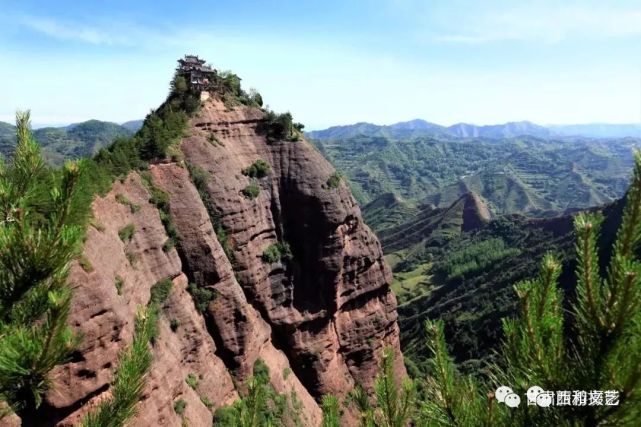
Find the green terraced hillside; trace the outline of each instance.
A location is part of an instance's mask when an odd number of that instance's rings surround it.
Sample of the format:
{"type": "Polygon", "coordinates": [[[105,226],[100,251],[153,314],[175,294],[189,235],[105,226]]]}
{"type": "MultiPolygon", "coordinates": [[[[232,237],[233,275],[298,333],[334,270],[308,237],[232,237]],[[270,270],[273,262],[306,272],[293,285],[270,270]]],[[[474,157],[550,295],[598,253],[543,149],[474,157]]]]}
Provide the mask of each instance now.
{"type": "Polygon", "coordinates": [[[385,193],[375,199],[369,203],[362,207],[363,216],[366,223],[375,230],[380,230],[399,225],[419,212],[418,208],[392,193],[385,193]]]}
{"type": "MultiPolygon", "coordinates": [[[[559,254],[564,266],[562,281],[569,298],[573,296],[575,270],[572,223],[572,215],[564,215],[552,218],[528,218],[521,215],[505,215],[477,222],[474,227],[465,229],[464,209],[460,209],[461,200],[446,209],[423,210],[406,223],[379,233],[388,260],[394,272],[393,286],[399,301],[399,319],[403,349],[410,369],[420,371],[425,369],[424,351],[425,341],[423,324],[426,319],[445,319],[447,340],[462,370],[472,372],[488,361],[501,338],[501,318],[515,314],[517,300],[512,286],[518,282],[535,275],[544,254],[549,251],[559,254]]],[[[608,248],[620,220],[622,203],[618,201],[601,209],[606,217],[600,247],[608,248]]]]}
{"type": "MultiPolygon", "coordinates": [[[[362,134],[341,139],[332,137],[315,140],[317,147],[347,178],[358,200],[365,205],[388,193],[396,196],[410,205],[418,206],[422,204],[446,207],[468,192],[479,193],[494,214],[523,213],[533,216],[550,216],[568,210],[582,209],[607,203],[621,197],[627,186],[628,175],[632,167],[632,149],[641,145],[641,140],[630,138],[613,140],[577,139],[541,139],[529,136],[502,139],[413,136],[408,139],[399,139],[383,136],[362,134]]],[[[379,224],[372,224],[377,230],[379,224]]]]}

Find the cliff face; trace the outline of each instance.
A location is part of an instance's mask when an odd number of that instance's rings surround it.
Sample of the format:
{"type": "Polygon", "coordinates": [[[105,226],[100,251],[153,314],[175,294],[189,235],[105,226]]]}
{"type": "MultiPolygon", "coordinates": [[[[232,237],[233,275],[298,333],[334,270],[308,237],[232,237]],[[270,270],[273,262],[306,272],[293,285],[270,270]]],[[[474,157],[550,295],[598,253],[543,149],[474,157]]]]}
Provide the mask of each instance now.
{"type": "Polygon", "coordinates": [[[153,164],[150,168],[151,182],[169,194],[171,218],[180,240],[175,249],[163,250],[167,236],[156,207],[149,202],[150,194],[137,172],[114,184],[110,194],[93,202],[94,226],[89,229],[83,251],[84,267],[74,264],[70,278],[75,290],[70,323],[85,336],[70,362],[54,370],[54,384],[44,403],[47,420],[37,420],[42,425],[74,425],[86,410],[108,395],[119,351],[131,342],[135,311],[149,301],[150,289],[159,279],[172,278],[174,285],[170,298],[162,305],[159,336],[154,345],[154,360],[144,396],[132,425],[181,425],[181,417],[173,411],[173,403],[180,398],[188,402],[184,416],[193,425],[211,426],[212,410],[235,401],[258,358],[270,368],[271,384],[277,392],[295,396],[302,409],[304,425],[319,425],[322,416],[316,400],[325,393],[343,396],[358,382],[371,389],[383,347],[390,346],[396,351],[398,377],[405,374],[400,353],[395,296],[390,292],[391,274],[382,257],[381,245],[361,219],[360,211],[345,184],[328,185],[334,170],[307,141],[268,143],[263,135],[263,112],[246,106],[229,110],[214,97],[204,104],[199,115],[190,121],[189,135],[180,142],[185,162],[153,164]],[[214,291],[215,296],[202,315],[187,290],[188,283],[214,291]],[[293,256],[269,263],[262,254],[271,245],[288,243],[293,256]],[[260,159],[270,164],[270,172],[259,180],[245,176],[241,171],[260,159]],[[196,189],[186,166],[206,171],[205,184],[196,189]],[[254,180],[261,188],[255,200],[245,197],[241,191],[254,180]],[[123,242],[117,233],[131,223],[136,227],[131,240],[123,242]],[[190,373],[200,378],[196,390],[190,388],[184,380],[190,373]],[[204,397],[214,405],[210,409],[202,402],[204,397]]]}
{"type": "Polygon", "coordinates": [[[491,213],[486,204],[479,195],[473,192],[470,192],[462,195],[458,202],[463,204],[461,231],[469,231],[480,228],[488,222],[491,218],[491,213]]]}

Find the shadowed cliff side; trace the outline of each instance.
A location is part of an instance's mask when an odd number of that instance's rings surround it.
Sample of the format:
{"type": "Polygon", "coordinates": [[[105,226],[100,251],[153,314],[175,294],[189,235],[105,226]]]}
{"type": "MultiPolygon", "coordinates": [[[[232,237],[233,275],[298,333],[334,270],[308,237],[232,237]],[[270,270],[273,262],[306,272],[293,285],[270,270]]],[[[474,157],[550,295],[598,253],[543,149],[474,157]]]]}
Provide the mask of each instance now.
{"type": "MultiPolygon", "coordinates": [[[[236,274],[248,300],[271,326],[273,343],[287,353],[294,371],[314,396],[329,393],[343,395],[358,382],[370,387],[378,367],[380,349],[391,345],[400,355],[394,296],[390,290],[391,274],[383,259],[380,245],[370,230],[363,224],[358,207],[345,184],[329,185],[333,169],[307,141],[268,143],[263,130],[263,113],[257,108],[237,107],[230,112],[218,99],[211,99],[203,106],[199,115],[191,121],[193,133],[180,144],[187,163],[207,174],[206,194],[232,249],[236,274]],[[291,256],[266,261],[264,254],[270,247],[281,244],[290,247],[291,256]],[[261,159],[271,167],[263,178],[249,177],[242,172],[261,159]],[[243,196],[243,191],[251,185],[261,187],[255,198],[243,196]]],[[[399,375],[405,370],[399,361],[399,375]]]]}

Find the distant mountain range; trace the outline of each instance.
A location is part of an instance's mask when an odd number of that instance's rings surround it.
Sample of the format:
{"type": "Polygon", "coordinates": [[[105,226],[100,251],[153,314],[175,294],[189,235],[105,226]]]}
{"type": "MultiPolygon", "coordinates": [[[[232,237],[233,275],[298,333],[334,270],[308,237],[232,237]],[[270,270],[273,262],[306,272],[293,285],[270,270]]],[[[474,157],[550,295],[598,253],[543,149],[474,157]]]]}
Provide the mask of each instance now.
{"type": "Polygon", "coordinates": [[[141,119],[139,120],[133,120],[122,123],[121,126],[133,132],[137,131],[141,128],[144,121],[145,120],[141,119]]]}
{"type": "MultiPolygon", "coordinates": [[[[47,160],[54,164],[59,164],[68,159],[94,155],[99,149],[110,144],[115,138],[130,136],[141,127],[142,120],[132,121],[121,124],[96,120],[91,120],[84,122],[76,123],[61,127],[43,127],[33,131],[34,137],[41,145],[47,160]]],[[[15,146],[15,126],[0,121],[0,153],[5,156],[11,155],[15,146]]]]}
{"type": "Polygon", "coordinates": [[[460,123],[447,127],[443,126],[420,119],[397,123],[390,125],[379,125],[363,122],[350,125],[336,126],[325,129],[307,132],[307,136],[313,139],[342,139],[360,135],[371,136],[379,136],[398,139],[405,139],[420,136],[501,139],[522,136],[530,136],[544,139],[566,137],[607,138],[641,137],[641,125],[633,124],[599,124],[555,125],[543,126],[528,121],[510,122],[504,124],[480,126],[466,123],[460,123]]]}
{"type": "MultiPolygon", "coordinates": [[[[347,178],[356,197],[362,205],[377,201],[365,216],[377,230],[396,224],[422,204],[443,208],[449,206],[464,194],[471,192],[479,194],[486,202],[492,214],[525,213],[534,216],[549,216],[575,209],[582,209],[607,203],[621,196],[626,189],[633,161],[633,149],[641,147],[641,138],[598,139],[577,137],[557,137],[513,136],[524,130],[536,131],[537,127],[526,125],[495,126],[472,129],[461,125],[452,128],[462,135],[486,135],[458,137],[416,121],[392,126],[380,127],[371,135],[363,135],[363,130],[372,130],[371,125],[359,124],[355,136],[347,127],[335,128],[330,132],[314,134],[313,143],[347,178]]],[[[539,135],[544,135],[545,129],[538,129],[539,135]]]]}
{"type": "MultiPolygon", "coordinates": [[[[364,122],[342,126],[336,126],[321,130],[311,131],[306,134],[310,139],[323,140],[340,140],[358,136],[379,137],[395,140],[405,140],[422,137],[429,137],[441,139],[483,139],[492,140],[507,139],[522,136],[529,136],[544,139],[560,139],[593,138],[602,139],[632,137],[641,137],[641,125],[631,124],[591,124],[542,126],[527,121],[513,122],[497,125],[476,126],[472,124],[460,123],[447,127],[419,119],[388,125],[380,125],[364,122]]],[[[34,129],[34,135],[43,147],[46,158],[53,163],[59,164],[66,159],[92,155],[102,147],[110,144],[117,137],[132,135],[142,126],[143,119],[128,121],[120,124],[112,122],[93,120],[62,126],[51,126],[34,129]]],[[[0,154],[8,155],[12,153],[15,142],[15,127],[11,124],[0,121],[0,154]]]]}

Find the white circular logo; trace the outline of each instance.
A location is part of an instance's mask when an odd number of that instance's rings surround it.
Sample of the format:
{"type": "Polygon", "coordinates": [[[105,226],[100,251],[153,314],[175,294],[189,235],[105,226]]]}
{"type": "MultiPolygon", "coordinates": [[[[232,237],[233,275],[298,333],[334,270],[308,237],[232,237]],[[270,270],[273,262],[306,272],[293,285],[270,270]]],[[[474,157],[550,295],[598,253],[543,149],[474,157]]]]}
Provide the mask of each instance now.
{"type": "Polygon", "coordinates": [[[552,402],[552,396],[548,393],[540,393],[536,398],[536,404],[541,407],[547,407],[551,406],[552,402]]]}
{"type": "Polygon", "coordinates": [[[527,390],[526,394],[528,402],[528,405],[535,405],[537,404],[536,400],[539,395],[545,391],[540,387],[538,386],[532,386],[527,390]]]}
{"type": "Polygon", "coordinates": [[[505,397],[509,394],[513,394],[513,390],[509,387],[505,386],[501,386],[497,388],[495,392],[495,396],[498,402],[504,403],[505,401],[505,397]]]}
{"type": "Polygon", "coordinates": [[[511,393],[506,396],[505,397],[505,403],[508,407],[513,408],[515,408],[519,406],[521,401],[520,397],[516,394],[515,393],[511,393]]]}

